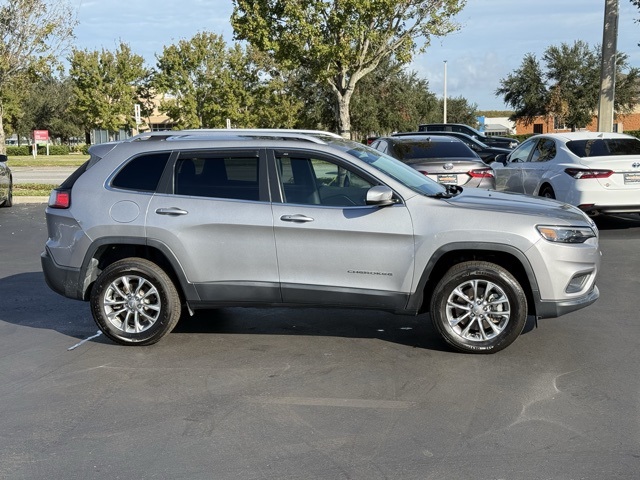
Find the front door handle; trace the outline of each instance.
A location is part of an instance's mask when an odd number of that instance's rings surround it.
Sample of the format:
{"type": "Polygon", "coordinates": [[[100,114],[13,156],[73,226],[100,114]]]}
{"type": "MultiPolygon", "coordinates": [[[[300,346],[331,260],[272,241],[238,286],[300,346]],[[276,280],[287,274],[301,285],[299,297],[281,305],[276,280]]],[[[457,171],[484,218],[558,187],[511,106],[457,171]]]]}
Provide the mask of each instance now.
{"type": "Polygon", "coordinates": [[[311,217],[306,216],[301,214],[296,214],[294,215],[284,215],[280,217],[280,220],[289,222],[302,223],[311,222],[315,220],[311,217]]]}
{"type": "Polygon", "coordinates": [[[167,208],[158,208],[155,212],[160,215],[168,215],[172,216],[187,215],[188,211],[181,209],[177,207],[171,207],[167,208]]]}

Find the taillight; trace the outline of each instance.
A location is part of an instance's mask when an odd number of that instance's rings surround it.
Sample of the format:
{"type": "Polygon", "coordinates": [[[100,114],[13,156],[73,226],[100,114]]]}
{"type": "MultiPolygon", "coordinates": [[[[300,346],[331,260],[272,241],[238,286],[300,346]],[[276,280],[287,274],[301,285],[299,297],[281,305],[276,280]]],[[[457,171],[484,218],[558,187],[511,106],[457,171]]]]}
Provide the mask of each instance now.
{"type": "Polygon", "coordinates": [[[70,190],[53,190],[50,195],[48,205],[50,208],[66,209],[70,207],[71,198],[71,194],[70,190]]]}
{"type": "Polygon", "coordinates": [[[480,169],[475,169],[468,172],[467,172],[471,177],[476,178],[493,178],[494,174],[491,168],[482,168],[480,169]]]}
{"type": "Polygon", "coordinates": [[[605,178],[611,176],[614,172],[610,170],[597,170],[587,169],[567,168],[564,172],[576,179],[582,179],[605,178]]]}

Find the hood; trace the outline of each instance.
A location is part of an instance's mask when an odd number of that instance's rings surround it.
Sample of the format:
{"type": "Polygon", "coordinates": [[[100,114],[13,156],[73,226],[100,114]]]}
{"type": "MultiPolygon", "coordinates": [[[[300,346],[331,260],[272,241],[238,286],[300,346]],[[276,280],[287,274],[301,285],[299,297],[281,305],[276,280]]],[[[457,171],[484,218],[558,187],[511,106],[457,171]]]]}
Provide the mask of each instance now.
{"type": "Polygon", "coordinates": [[[471,188],[467,188],[456,196],[445,200],[450,205],[463,208],[467,210],[471,209],[487,211],[544,217],[554,217],[545,221],[562,221],[568,224],[593,226],[594,222],[576,207],[554,200],[515,193],[471,188]]]}

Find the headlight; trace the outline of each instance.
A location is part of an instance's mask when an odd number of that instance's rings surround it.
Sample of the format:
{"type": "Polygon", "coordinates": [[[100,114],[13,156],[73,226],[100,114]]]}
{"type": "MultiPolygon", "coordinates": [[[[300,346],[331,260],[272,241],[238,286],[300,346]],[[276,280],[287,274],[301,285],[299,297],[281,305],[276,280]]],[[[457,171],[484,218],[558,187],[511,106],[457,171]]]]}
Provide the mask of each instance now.
{"type": "Polygon", "coordinates": [[[583,243],[590,238],[596,237],[594,230],[588,227],[570,227],[548,226],[536,226],[537,230],[543,238],[549,241],[559,243],[583,243]]]}

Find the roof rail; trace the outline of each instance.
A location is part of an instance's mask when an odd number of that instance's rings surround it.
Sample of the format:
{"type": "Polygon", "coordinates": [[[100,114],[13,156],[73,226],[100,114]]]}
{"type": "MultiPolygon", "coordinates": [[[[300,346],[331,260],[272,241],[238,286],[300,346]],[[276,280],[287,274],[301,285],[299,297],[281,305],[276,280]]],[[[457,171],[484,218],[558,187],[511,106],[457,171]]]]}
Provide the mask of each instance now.
{"type": "Polygon", "coordinates": [[[264,138],[267,137],[277,139],[299,140],[322,144],[327,143],[322,139],[339,138],[343,138],[335,133],[317,130],[274,129],[186,129],[188,130],[150,132],[137,135],[126,140],[130,142],[139,141],[168,141],[216,139],[228,138],[251,137],[256,138],[260,137],[264,138]]]}
{"type": "Polygon", "coordinates": [[[199,132],[211,132],[216,133],[220,132],[224,133],[255,134],[268,134],[273,133],[277,134],[284,133],[303,134],[324,136],[336,138],[342,138],[340,135],[327,131],[307,129],[289,129],[267,128],[245,129],[239,128],[233,129],[186,129],[181,132],[199,132]]]}

